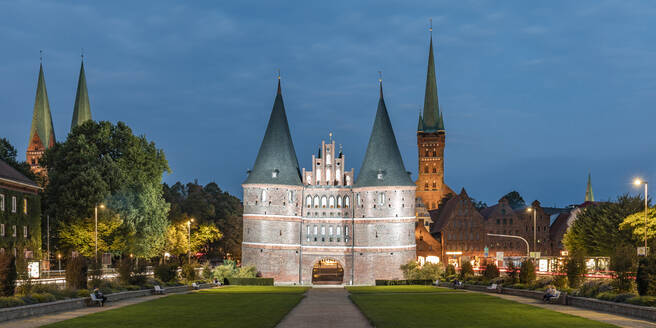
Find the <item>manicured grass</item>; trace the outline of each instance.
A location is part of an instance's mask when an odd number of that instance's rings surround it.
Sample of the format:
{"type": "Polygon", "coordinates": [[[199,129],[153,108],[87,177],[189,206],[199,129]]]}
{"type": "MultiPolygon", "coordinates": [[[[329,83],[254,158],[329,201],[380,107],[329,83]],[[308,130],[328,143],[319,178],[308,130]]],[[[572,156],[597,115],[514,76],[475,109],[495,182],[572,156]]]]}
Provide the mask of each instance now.
{"type": "Polygon", "coordinates": [[[515,302],[488,295],[476,293],[449,293],[445,292],[429,293],[360,293],[354,292],[350,296],[353,301],[370,321],[378,328],[391,327],[538,327],[596,327],[616,327],[611,325],[515,302]]]}
{"type": "Polygon", "coordinates": [[[118,327],[124,328],[137,327],[274,327],[302,298],[306,288],[259,286],[230,286],[218,289],[206,290],[187,294],[173,295],[133,305],[81,317],[53,324],[45,327],[65,327],[78,328],[101,327],[105,328],[118,327]]]}
{"type": "Polygon", "coordinates": [[[431,293],[454,292],[463,292],[462,290],[458,290],[440,287],[427,286],[415,285],[401,285],[399,286],[366,286],[346,287],[348,291],[352,294],[360,294],[383,293],[431,293]]]}

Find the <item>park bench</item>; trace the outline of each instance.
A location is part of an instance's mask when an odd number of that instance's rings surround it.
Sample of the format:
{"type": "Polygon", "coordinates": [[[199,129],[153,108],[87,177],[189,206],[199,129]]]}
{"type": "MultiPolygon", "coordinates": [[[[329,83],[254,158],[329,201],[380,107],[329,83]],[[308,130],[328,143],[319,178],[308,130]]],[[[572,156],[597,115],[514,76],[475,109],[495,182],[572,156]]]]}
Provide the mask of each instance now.
{"type": "Polygon", "coordinates": [[[165,290],[158,285],[156,285],[155,284],[153,293],[156,295],[163,295],[165,292],[165,290]]]}
{"type": "Polygon", "coordinates": [[[194,290],[198,290],[199,289],[199,285],[198,284],[194,282],[193,284],[192,282],[192,287],[194,290]]]}
{"type": "Polygon", "coordinates": [[[548,297],[546,301],[549,303],[555,304],[558,303],[559,300],[561,295],[561,292],[556,290],[553,296],[548,297]]]}
{"type": "Polygon", "coordinates": [[[101,306],[103,302],[102,299],[97,298],[95,294],[93,293],[91,293],[90,296],[90,301],[93,303],[98,303],[99,308],[101,306]]]}

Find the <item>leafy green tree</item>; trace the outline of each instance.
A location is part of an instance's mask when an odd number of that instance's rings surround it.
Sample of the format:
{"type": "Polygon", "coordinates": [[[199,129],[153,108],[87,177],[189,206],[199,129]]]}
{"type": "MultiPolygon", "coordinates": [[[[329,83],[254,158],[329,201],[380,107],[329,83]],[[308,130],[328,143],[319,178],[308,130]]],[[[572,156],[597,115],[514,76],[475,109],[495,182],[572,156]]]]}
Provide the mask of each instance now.
{"type": "Polygon", "coordinates": [[[567,249],[572,253],[577,253],[589,256],[608,256],[612,254],[618,246],[634,243],[632,232],[626,229],[620,229],[620,224],[629,216],[639,211],[644,208],[644,202],[642,198],[638,196],[623,195],[618,197],[617,201],[603,203],[586,207],[577,215],[576,219],[563,238],[563,242],[567,249]]]}
{"type": "Polygon", "coordinates": [[[566,260],[565,265],[566,272],[567,276],[568,284],[571,288],[578,288],[582,283],[584,279],[584,275],[586,271],[585,258],[580,254],[575,253],[566,260]]]}
{"type": "Polygon", "coordinates": [[[0,296],[13,296],[15,291],[17,275],[16,263],[16,259],[12,255],[5,253],[0,253],[0,296]]]}
{"type": "Polygon", "coordinates": [[[648,295],[649,296],[656,296],[656,257],[652,256],[642,257],[640,258],[636,276],[636,282],[638,293],[642,296],[648,295]]]}
{"type": "Polygon", "coordinates": [[[510,261],[507,266],[507,271],[506,271],[508,276],[513,284],[519,282],[520,267],[519,267],[512,261],[510,261]]]}
{"type": "Polygon", "coordinates": [[[170,171],[163,150],[157,148],[143,136],[135,136],[127,125],[121,122],[115,125],[109,122],[100,122],[88,121],[72,130],[66,141],[48,149],[42,159],[42,164],[48,169],[48,183],[45,190],[45,212],[58,223],[58,230],[64,229],[66,225],[88,218],[92,218],[95,206],[104,203],[109,211],[119,216],[122,221],[121,227],[124,249],[118,250],[125,253],[129,252],[140,257],[151,257],[159,254],[164,245],[166,228],[168,224],[167,217],[169,207],[163,198],[161,185],[162,173],[170,171]]]}
{"type": "MultiPolygon", "coordinates": [[[[67,248],[74,249],[81,255],[90,258],[95,258],[95,220],[91,218],[85,218],[76,222],[72,222],[64,226],[59,229],[59,235],[60,245],[67,248]]],[[[98,225],[98,251],[99,255],[112,250],[120,250],[125,249],[124,241],[121,228],[123,221],[117,216],[99,216],[98,225]]]]}
{"type": "Polygon", "coordinates": [[[463,280],[473,276],[474,274],[473,268],[471,263],[468,261],[464,261],[462,264],[460,274],[460,279],[462,279],[463,280]]]}
{"type": "MultiPolygon", "coordinates": [[[[644,246],[645,230],[645,213],[644,208],[639,211],[626,217],[620,224],[620,230],[631,232],[633,244],[637,246],[644,246]]],[[[656,244],[656,208],[651,207],[647,211],[647,237],[648,245],[652,245],[656,244]]]]}
{"type": "Polygon", "coordinates": [[[179,256],[182,258],[188,253],[191,248],[191,254],[202,251],[208,252],[209,244],[220,239],[222,235],[218,228],[212,224],[191,225],[191,244],[189,241],[189,226],[183,223],[181,224],[171,224],[168,228],[165,249],[168,252],[172,255],[179,256]]]}
{"type": "Polygon", "coordinates": [[[535,282],[536,278],[536,270],[535,263],[530,259],[526,259],[521,263],[519,277],[520,283],[527,284],[532,284],[535,282]]]}
{"type": "Polygon", "coordinates": [[[490,280],[491,280],[500,276],[500,272],[496,264],[494,263],[488,263],[485,268],[484,275],[485,279],[490,280]]]}
{"type": "Polygon", "coordinates": [[[67,287],[75,289],[87,289],[88,266],[87,261],[83,256],[77,256],[69,259],[67,264],[66,271],[66,281],[67,287]]]}
{"type": "Polygon", "coordinates": [[[525,202],[521,195],[516,191],[513,190],[507,194],[502,197],[508,201],[510,207],[513,209],[521,208],[526,206],[525,202]]]}
{"type": "Polygon", "coordinates": [[[635,248],[628,245],[625,245],[618,247],[612,255],[610,261],[610,270],[613,271],[614,287],[620,292],[630,292],[633,288],[633,281],[632,276],[636,269],[636,252],[635,248]]]}

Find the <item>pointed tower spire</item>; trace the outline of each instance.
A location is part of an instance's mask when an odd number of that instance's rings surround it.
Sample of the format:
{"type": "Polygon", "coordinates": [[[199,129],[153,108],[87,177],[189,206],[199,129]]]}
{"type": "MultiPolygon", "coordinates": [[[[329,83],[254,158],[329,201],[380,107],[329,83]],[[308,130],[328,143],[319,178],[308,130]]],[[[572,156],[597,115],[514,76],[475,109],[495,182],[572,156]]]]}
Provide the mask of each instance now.
{"type": "Polygon", "coordinates": [[[280,77],[278,80],[278,89],[267,127],[254,165],[247,178],[244,184],[268,184],[291,185],[302,185],[298,162],[290,133],[289,126],[284,106],[281,90],[280,77]]]}
{"type": "Polygon", "coordinates": [[[92,119],[89,100],[86,79],[84,67],[83,54],[82,59],[77,89],[71,126],[71,131],[77,126],[78,126],[89,120],[93,120],[92,119]]]}
{"type": "Polygon", "coordinates": [[[586,191],[585,198],[585,202],[594,202],[594,196],[593,191],[591,185],[591,175],[589,172],[588,178],[586,191]]]}
{"type": "Polygon", "coordinates": [[[438,126],[440,119],[438,98],[433,48],[432,31],[432,22],[431,24],[431,32],[428,63],[426,83],[424,106],[423,112],[424,128],[425,131],[433,131],[440,130],[438,126]]]}
{"type": "Polygon", "coordinates": [[[35,142],[41,145],[45,149],[52,147],[56,142],[50,109],[44,74],[43,65],[41,63],[40,68],[33,112],[33,118],[31,126],[28,148],[32,147],[35,142]]]}
{"type": "Polygon", "coordinates": [[[423,131],[423,120],[421,112],[420,111],[419,115],[417,131],[423,131]]]}
{"type": "Polygon", "coordinates": [[[414,186],[414,184],[405,168],[386,107],[383,96],[382,87],[382,81],[380,81],[380,97],[377,112],[375,117],[371,134],[363,162],[357,179],[354,185],[356,187],[379,186],[414,186]]]}

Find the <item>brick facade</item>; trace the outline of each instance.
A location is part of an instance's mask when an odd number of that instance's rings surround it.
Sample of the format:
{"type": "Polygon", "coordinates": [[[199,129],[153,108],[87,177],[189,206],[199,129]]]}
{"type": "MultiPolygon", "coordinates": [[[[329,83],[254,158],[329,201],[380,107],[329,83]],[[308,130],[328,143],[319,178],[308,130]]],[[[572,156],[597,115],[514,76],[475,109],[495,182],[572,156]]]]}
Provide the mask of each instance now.
{"type": "Polygon", "coordinates": [[[418,178],[416,182],[417,189],[416,193],[418,198],[420,198],[425,207],[429,210],[437,209],[442,198],[450,193],[455,193],[444,183],[444,158],[445,136],[445,131],[429,132],[417,131],[418,162],[418,178]]]}

